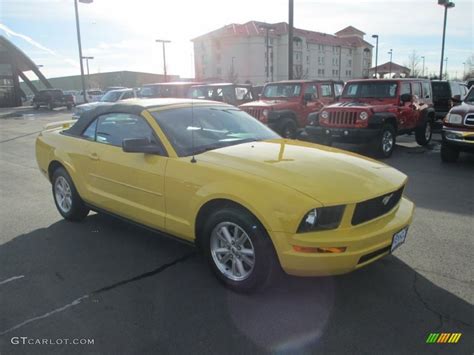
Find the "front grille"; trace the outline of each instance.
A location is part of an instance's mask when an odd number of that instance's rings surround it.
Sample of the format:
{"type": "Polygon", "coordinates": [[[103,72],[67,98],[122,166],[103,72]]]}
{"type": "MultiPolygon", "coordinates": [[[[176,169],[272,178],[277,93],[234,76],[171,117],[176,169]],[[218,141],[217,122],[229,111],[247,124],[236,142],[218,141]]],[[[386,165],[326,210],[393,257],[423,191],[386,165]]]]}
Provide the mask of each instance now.
{"type": "Polygon", "coordinates": [[[259,108],[244,108],[243,110],[252,116],[258,119],[260,119],[261,115],[262,115],[263,109],[259,108]]]}
{"type": "Polygon", "coordinates": [[[375,258],[387,252],[389,252],[391,247],[389,246],[382,248],[368,254],[364,255],[359,259],[358,264],[361,264],[365,262],[375,258]]]}
{"type": "Polygon", "coordinates": [[[474,114],[470,114],[466,115],[464,123],[466,124],[464,125],[470,126],[474,126],[474,114]]]}
{"type": "Polygon", "coordinates": [[[351,126],[355,125],[357,120],[358,112],[348,111],[343,110],[345,111],[341,111],[329,112],[329,118],[328,120],[330,125],[341,126],[351,126]]]}
{"type": "Polygon", "coordinates": [[[352,225],[357,225],[376,218],[383,215],[387,213],[395,207],[399,202],[402,196],[404,187],[403,187],[391,193],[380,196],[357,204],[352,218],[352,225]]]}

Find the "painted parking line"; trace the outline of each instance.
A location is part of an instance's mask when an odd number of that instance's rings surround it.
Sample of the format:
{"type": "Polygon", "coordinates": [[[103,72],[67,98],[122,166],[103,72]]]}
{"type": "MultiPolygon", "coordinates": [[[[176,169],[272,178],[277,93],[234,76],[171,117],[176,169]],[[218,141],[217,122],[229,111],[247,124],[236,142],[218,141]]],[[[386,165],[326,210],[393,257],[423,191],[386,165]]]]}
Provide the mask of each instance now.
{"type": "Polygon", "coordinates": [[[0,285],[2,285],[15,280],[19,279],[24,278],[24,275],[18,275],[20,276],[15,276],[5,280],[1,281],[0,280],[0,285]]]}

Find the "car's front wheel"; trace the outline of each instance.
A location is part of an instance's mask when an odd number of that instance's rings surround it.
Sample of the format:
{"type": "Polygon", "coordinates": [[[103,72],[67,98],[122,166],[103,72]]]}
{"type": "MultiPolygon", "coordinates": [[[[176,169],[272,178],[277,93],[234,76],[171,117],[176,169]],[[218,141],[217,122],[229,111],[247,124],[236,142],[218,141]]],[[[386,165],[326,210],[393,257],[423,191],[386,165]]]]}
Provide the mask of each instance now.
{"type": "Polygon", "coordinates": [[[389,158],[392,154],[395,147],[396,141],[396,137],[395,128],[390,124],[385,124],[383,127],[379,136],[373,143],[376,155],[381,158],[389,158]]]}
{"type": "Polygon", "coordinates": [[[227,207],[213,213],[208,220],[203,231],[203,247],[212,269],[218,279],[228,287],[238,292],[251,292],[265,288],[278,272],[279,266],[272,242],[264,229],[254,217],[246,211],[235,207],[227,207]]]}
{"type": "Polygon", "coordinates": [[[65,219],[73,221],[81,221],[88,215],[89,209],[85,206],[76,189],[68,173],[64,168],[60,167],[54,171],[52,179],[52,190],[55,204],[59,212],[65,219]]]}
{"type": "Polygon", "coordinates": [[[281,122],[280,129],[280,133],[283,138],[292,139],[296,139],[297,135],[297,128],[296,124],[294,120],[290,118],[286,118],[281,122]]]}

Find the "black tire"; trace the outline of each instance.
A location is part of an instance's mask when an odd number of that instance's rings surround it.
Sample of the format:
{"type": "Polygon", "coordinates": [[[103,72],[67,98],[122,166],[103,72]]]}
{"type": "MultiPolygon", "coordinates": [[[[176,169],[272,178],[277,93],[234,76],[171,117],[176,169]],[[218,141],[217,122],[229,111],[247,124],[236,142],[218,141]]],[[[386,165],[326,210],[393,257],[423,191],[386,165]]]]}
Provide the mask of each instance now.
{"type": "Polygon", "coordinates": [[[296,139],[297,135],[297,126],[294,120],[290,118],[285,118],[281,120],[279,132],[280,134],[283,138],[292,139],[296,139]]]}
{"type": "Polygon", "coordinates": [[[441,149],[441,158],[443,162],[449,163],[453,163],[457,161],[459,157],[460,151],[446,144],[442,144],[441,149]]]}
{"type": "Polygon", "coordinates": [[[431,141],[432,135],[432,122],[430,121],[426,121],[420,126],[415,129],[415,138],[417,143],[421,146],[425,146],[431,141]]]}
{"type": "Polygon", "coordinates": [[[372,143],[375,154],[377,157],[385,159],[385,158],[389,158],[392,154],[396,144],[396,132],[394,126],[391,124],[385,124],[382,128],[378,137],[372,143]],[[386,140],[391,139],[391,144],[386,140]]]}
{"type": "Polygon", "coordinates": [[[53,103],[50,102],[48,105],[48,109],[51,111],[55,110],[54,109],[54,107],[53,103]]]}
{"type": "Polygon", "coordinates": [[[54,172],[52,176],[52,188],[53,198],[56,206],[59,212],[65,219],[73,221],[81,221],[88,215],[89,211],[80,197],[71,178],[67,172],[63,167],[58,167],[54,172]],[[57,184],[60,184],[60,180],[61,182],[65,181],[69,187],[71,204],[70,202],[70,208],[67,209],[62,206],[60,206],[61,202],[59,201],[60,197],[58,195],[57,191],[58,187],[57,184]]]}
{"type": "Polygon", "coordinates": [[[40,106],[39,104],[35,104],[34,107],[35,110],[39,110],[40,106]]]}
{"type": "MultiPolygon", "coordinates": [[[[271,240],[267,233],[255,217],[246,211],[237,207],[229,206],[216,211],[210,215],[204,227],[201,239],[201,245],[212,270],[218,279],[227,287],[237,292],[248,293],[262,290],[271,284],[275,277],[281,269],[271,240]],[[224,254],[213,253],[212,242],[217,238],[217,234],[213,235],[219,227],[226,224],[231,224],[236,225],[244,231],[251,243],[247,244],[247,248],[253,248],[254,254],[254,262],[252,270],[248,270],[248,275],[245,279],[239,280],[234,280],[227,276],[221,269],[227,267],[227,272],[231,272],[231,266],[242,257],[236,249],[239,244],[231,245],[227,243],[229,248],[235,249],[235,254],[231,252],[224,254]],[[216,259],[220,258],[216,255],[221,255],[220,260],[222,260],[229,255],[233,258],[229,260],[230,265],[220,264],[216,259]]],[[[227,226],[230,233],[234,234],[233,225],[227,226]]],[[[243,258],[240,263],[248,268],[248,264],[242,264],[243,258]]]]}

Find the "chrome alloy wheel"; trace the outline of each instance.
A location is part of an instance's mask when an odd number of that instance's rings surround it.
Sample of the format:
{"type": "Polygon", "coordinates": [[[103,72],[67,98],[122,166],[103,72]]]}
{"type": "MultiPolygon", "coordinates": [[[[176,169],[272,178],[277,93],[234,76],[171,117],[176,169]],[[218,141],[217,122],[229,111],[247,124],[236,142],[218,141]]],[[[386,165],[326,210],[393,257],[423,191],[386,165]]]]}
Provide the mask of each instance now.
{"type": "Polygon", "coordinates": [[[55,197],[58,206],[63,213],[69,213],[71,209],[72,205],[72,194],[71,189],[68,182],[63,176],[59,176],[56,180],[54,185],[55,197]]]}
{"type": "Polygon", "coordinates": [[[241,227],[234,223],[230,222],[220,222],[213,230],[210,239],[210,249],[213,261],[221,273],[230,280],[237,281],[241,281],[247,279],[251,274],[253,270],[255,262],[255,249],[248,235],[241,227]]]}
{"type": "Polygon", "coordinates": [[[391,150],[394,144],[394,138],[392,132],[390,132],[389,130],[385,130],[382,137],[382,148],[384,153],[389,153],[391,150]]]}

